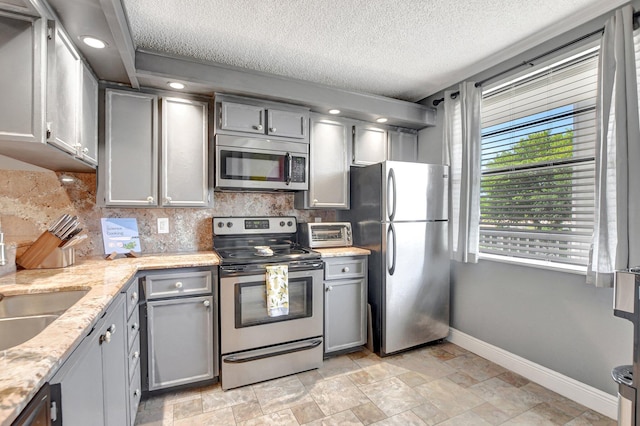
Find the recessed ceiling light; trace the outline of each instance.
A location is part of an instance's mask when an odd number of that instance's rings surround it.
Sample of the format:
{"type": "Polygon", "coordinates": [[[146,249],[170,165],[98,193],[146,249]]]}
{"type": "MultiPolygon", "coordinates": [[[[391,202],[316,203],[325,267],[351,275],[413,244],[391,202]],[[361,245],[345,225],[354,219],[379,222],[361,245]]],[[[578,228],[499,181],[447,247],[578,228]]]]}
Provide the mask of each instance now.
{"type": "Polygon", "coordinates": [[[93,48],[100,49],[101,49],[105,48],[108,44],[102,40],[99,39],[91,36],[81,36],[80,39],[87,45],[93,48]]]}
{"type": "Polygon", "coordinates": [[[379,117],[381,118],[376,119],[376,122],[380,123],[384,123],[388,121],[388,119],[383,117],[379,117]]]}
{"type": "Polygon", "coordinates": [[[168,84],[171,88],[180,90],[185,88],[185,86],[183,83],[177,82],[169,82],[168,84]]]}
{"type": "Polygon", "coordinates": [[[328,112],[333,115],[341,114],[339,113],[342,112],[338,109],[330,109],[328,112]]]}

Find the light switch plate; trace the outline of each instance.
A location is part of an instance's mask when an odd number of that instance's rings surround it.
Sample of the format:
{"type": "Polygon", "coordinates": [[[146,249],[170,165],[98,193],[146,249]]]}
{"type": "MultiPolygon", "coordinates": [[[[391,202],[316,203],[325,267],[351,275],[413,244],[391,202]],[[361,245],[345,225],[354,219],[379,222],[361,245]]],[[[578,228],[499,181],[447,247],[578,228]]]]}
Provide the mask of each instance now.
{"type": "Polygon", "coordinates": [[[169,233],[169,222],[168,218],[159,218],[157,219],[158,233],[162,234],[163,233],[169,233]]]}

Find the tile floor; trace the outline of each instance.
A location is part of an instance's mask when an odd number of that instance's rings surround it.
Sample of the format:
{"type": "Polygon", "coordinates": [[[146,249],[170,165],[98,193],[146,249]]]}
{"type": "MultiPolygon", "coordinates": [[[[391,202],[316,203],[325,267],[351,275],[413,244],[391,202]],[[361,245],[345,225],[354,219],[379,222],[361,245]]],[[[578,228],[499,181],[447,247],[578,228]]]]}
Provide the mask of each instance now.
{"type": "Polygon", "coordinates": [[[451,343],[444,343],[381,359],[366,350],[325,360],[320,369],[223,392],[218,384],[207,387],[153,397],[141,403],[135,425],[241,425],[245,426],[270,425],[447,425],[616,425],[614,421],[461,348],[451,343]]]}

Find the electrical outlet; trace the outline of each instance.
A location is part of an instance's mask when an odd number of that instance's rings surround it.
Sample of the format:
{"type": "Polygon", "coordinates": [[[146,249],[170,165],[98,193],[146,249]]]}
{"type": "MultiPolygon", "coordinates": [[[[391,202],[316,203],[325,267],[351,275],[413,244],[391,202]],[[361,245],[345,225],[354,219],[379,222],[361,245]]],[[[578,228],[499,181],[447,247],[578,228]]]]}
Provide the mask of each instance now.
{"type": "Polygon", "coordinates": [[[157,219],[158,233],[169,233],[169,222],[168,218],[159,218],[157,219]]]}
{"type": "Polygon", "coordinates": [[[322,222],[322,217],[314,217],[314,221],[317,223],[322,222]]]}

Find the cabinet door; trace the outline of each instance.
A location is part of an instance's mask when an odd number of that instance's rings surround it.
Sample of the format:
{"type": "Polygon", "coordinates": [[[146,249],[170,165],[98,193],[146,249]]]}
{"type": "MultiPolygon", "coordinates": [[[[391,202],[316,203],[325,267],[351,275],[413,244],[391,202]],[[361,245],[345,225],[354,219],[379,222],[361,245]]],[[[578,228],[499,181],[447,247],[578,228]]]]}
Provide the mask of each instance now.
{"type": "Polygon", "coordinates": [[[206,103],[186,100],[177,98],[163,98],[162,103],[162,196],[161,203],[165,206],[193,206],[204,207],[209,204],[208,171],[208,107],[206,103]]]}
{"type": "Polygon", "coordinates": [[[5,10],[13,12],[16,12],[28,15],[38,16],[39,12],[31,1],[27,0],[0,0],[0,10],[5,10]]]}
{"type": "Polygon", "coordinates": [[[386,160],[387,150],[387,139],[386,130],[372,126],[355,125],[353,135],[353,165],[368,165],[378,163],[386,160]]]}
{"type": "Polygon", "coordinates": [[[45,124],[44,111],[45,107],[46,79],[46,19],[32,20],[22,16],[0,13],[0,67],[3,76],[0,80],[0,141],[35,142],[44,142],[45,124]]]}
{"type": "Polygon", "coordinates": [[[157,97],[149,94],[111,90],[106,90],[105,127],[105,159],[99,159],[105,170],[105,205],[153,206],[157,205],[157,166],[158,162],[157,141],[157,97]]]}
{"type": "Polygon", "coordinates": [[[417,157],[417,134],[413,133],[397,131],[388,131],[388,144],[389,152],[388,159],[394,161],[418,162],[417,157]]]}
{"type": "Polygon", "coordinates": [[[189,297],[158,301],[148,302],[147,307],[149,386],[150,391],[184,384],[193,383],[214,378],[214,352],[213,330],[214,308],[212,295],[202,297],[189,297]]]}
{"type": "Polygon", "coordinates": [[[269,109],[268,112],[268,125],[267,134],[275,136],[287,137],[303,139],[307,136],[307,126],[308,114],[305,112],[297,112],[274,110],[269,109]]]}
{"type": "Polygon", "coordinates": [[[327,353],[360,346],[366,343],[366,278],[346,280],[325,281],[325,353],[327,353]]]}
{"type": "Polygon", "coordinates": [[[308,196],[310,208],[349,209],[349,168],[348,147],[350,128],[345,124],[338,121],[327,119],[317,119],[311,118],[310,148],[310,179],[308,196]]]}
{"type": "Polygon", "coordinates": [[[102,361],[105,419],[105,425],[118,426],[127,424],[129,401],[127,390],[129,381],[128,368],[127,332],[125,310],[124,295],[120,295],[112,304],[100,330],[100,335],[105,337],[99,339],[102,353],[102,361]]]}
{"type": "Polygon", "coordinates": [[[50,20],[50,26],[56,27],[49,31],[54,34],[53,47],[54,53],[50,53],[48,90],[47,121],[48,129],[51,133],[47,139],[50,143],[72,154],[76,154],[78,150],[79,119],[80,104],[81,60],[69,38],[57,27],[50,20]]]}
{"type": "Polygon", "coordinates": [[[79,140],[81,147],[79,154],[84,161],[94,165],[98,165],[98,84],[97,80],[86,66],[82,66],[81,93],[81,109],[80,113],[81,121],[79,140]]]}
{"type": "Polygon", "coordinates": [[[227,102],[221,102],[221,119],[220,128],[224,130],[238,131],[252,133],[265,134],[265,110],[263,107],[227,102]]]}

